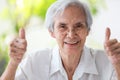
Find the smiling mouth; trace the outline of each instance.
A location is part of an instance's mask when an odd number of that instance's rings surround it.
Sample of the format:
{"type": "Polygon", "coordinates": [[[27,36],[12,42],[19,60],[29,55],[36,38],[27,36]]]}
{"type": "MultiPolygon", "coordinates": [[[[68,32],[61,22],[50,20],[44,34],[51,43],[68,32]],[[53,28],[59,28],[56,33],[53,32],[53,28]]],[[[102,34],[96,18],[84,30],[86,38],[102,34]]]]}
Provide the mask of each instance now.
{"type": "Polygon", "coordinates": [[[74,45],[79,43],[79,41],[76,41],[72,42],[64,42],[65,44],[74,45]]]}

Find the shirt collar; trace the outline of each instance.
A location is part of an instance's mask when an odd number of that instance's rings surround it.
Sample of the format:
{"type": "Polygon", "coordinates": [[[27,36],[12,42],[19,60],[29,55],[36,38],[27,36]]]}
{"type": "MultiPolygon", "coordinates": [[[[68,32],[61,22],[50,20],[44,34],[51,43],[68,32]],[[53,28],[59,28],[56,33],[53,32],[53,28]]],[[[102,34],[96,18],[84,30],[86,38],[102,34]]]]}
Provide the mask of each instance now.
{"type": "MultiPolygon", "coordinates": [[[[94,57],[92,53],[91,55],[91,50],[88,48],[84,47],[83,53],[82,54],[81,59],[79,63],[77,68],[73,77],[79,78],[84,74],[82,73],[87,73],[94,74],[98,75],[98,73],[95,62],[95,58],[94,57]]],[[[63,72],[64,71],[64,67],[63,69],[61,58],[59,53],[59,49],[60,48],[56,47],[53,49],[51,63],[50,71],[50,75],[52,75],[57,72],[59,71],[63,72]]]]}
{"type": "Polygon", "coordinates": [[[59,48],[57,47],[56,46],[53,50],[52,54],[51,63],[50,71],[50,75],[52,75],[57,72],[62,70],[63,68],[61,58],[59,52],[59,48]]]}
{"type": "Polygon", "coordinates": [[[95,57],[94,57],[92,52],[90,51],[92,50],[86,47],[85,46],[82,54],[81,59],[79,63],[77,68],[73,77],[76,77],[77,79],[81,77],[83,74],[84,73],[94,74],[98,75],[97,67],[96,66],[95,61],[95,57]]]}

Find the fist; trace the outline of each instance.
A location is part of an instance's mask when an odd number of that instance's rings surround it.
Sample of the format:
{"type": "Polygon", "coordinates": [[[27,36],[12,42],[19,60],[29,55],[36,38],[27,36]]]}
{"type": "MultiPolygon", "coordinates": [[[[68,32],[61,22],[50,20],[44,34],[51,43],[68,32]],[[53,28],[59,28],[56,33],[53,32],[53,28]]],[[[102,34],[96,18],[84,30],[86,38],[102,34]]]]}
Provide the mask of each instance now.
{"type": "Polygon", "coordinates": [[[110,37],[111,33],[109,28],[107,28],[106,31],[105,43],[104,46],[107,53],[108,57],[112,63],[112,64],[116,66],[116,65],[120,65],[120,42],[117,41],[117,39],[110,39],[110,37]]]}
{"type": "Polygon", "coordinates": [[[19,64],[21,61],[26,51],[27,46],[27,42],[25,36],[25,30],[24,29],[20,29],[19,32],[19,37],[15,38],[12,42],[11,40],[9,52],[10,60],[15,64],[19,64]]]}

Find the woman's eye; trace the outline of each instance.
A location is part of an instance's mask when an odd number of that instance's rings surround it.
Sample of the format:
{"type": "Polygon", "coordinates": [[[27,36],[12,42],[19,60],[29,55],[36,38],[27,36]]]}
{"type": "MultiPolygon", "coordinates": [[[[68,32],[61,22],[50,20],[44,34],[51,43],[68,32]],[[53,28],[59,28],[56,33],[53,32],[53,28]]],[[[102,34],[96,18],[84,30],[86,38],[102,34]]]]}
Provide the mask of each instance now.
{"type": "Polygon", "coordinates": [[[65,24],[62,24],[58,27],[63,28],[67,27],[66,26],[65,24]]]}
{"type": "Polygon", "coordinates": [[[67,29],[67,25],[65,24],[60,24],[58,27],[59,30],[61,31],[65,31],[67,29]]]}
{"type": "Polygon", "coordinates": [[[82,28],[86,26],[85,25],[81,23],[79,23],[75,26],[78,28],[82,28]]]}
{"type": "Polygon", "coordinates": [[[82,28],[82,24],[77,24],[76,27],[80,28],[81,26],[82,28]]]}

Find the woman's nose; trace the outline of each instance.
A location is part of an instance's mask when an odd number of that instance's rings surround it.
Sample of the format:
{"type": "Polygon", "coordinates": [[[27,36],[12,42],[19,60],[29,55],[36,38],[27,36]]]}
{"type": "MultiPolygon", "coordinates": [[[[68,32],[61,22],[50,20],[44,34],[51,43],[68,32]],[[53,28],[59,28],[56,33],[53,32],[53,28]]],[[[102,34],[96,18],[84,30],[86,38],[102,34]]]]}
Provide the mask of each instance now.
{"type": "Polygon", "coordinates": [[[67,37],[72,38],[74,38],[76,34],[75,30],[71,29],[73,30],[69,30],[67,33],[67,37]]]}

